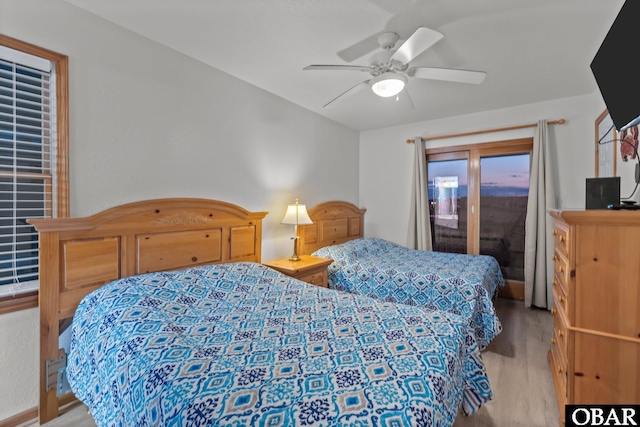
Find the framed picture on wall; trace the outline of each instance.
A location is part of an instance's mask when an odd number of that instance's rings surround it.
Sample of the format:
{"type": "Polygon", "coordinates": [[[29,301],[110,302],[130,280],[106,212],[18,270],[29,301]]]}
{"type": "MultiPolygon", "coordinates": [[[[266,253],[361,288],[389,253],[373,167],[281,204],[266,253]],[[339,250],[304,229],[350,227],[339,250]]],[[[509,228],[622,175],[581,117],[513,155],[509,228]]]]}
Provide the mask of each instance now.
{"type": "Polygon", "coordinates": [[[617,131],[606,108],[598,117],[595,122],[595,177],[612,177],[616,176],[617,131]]]}

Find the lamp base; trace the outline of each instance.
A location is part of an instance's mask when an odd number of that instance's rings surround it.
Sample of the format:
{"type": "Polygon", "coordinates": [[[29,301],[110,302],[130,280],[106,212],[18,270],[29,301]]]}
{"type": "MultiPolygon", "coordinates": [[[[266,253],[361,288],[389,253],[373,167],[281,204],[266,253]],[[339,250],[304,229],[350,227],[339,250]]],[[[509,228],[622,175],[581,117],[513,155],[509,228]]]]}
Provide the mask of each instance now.
{"type": "Polygon", "coordinates": [[[291,257],[288,259],[291,261],[299,261],[302,259],[298,256],[297,249],[297,240],[298,242],[297,229],[296,231],[296,236],[295,236],[291,238],[293,241],[293,253],[291,257]]]}

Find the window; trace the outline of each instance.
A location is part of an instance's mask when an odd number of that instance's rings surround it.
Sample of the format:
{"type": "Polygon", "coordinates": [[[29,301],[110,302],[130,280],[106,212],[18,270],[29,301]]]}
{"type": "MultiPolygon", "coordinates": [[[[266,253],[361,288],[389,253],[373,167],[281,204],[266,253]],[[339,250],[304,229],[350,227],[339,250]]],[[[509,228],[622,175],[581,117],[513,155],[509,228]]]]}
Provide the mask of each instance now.
{"type": "Polygon", "coordinates": [[[38,274],[38,236],[33,226],[27,223],[28,218],[59,217],[68,216],[68,174],[67,169],[68,133],[68,60],[66,56],[4,36],[0,34],[0,313],[37,306],[38,274]]]}
{"type": "Polygon", "coordinates": [[[502,294],[524,299],[524,237],[528,190],[530,155],[533,144],[532,139],[525,139],[427,150],[432,237],[434,251],[491,255],[499,262],[508,289],[502,294]]]}

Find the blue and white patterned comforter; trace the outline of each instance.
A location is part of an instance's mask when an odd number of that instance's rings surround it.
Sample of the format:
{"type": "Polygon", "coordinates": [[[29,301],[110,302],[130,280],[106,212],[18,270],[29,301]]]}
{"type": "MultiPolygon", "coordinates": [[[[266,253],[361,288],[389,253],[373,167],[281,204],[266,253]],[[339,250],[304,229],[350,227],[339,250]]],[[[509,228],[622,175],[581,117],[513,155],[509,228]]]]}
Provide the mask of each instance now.
{"type": "Polygon", "coordinates": [[[469,415],[491,398],[492,393],[479,350],[464,318],[312,286],[256,263],[232,263],[136,276],[115,281],[85,296],[74,315],[67,373],[74,394],[88,406],[98,426],[204,426],[223,425],[246,426],[345,426],[376,425],[451,426],[460,407],[469,415]]]}
{"type": "Polygon", "coordinates": [[[313,255],[335,260],[328,268],[328,279],[330,288],[368,296],[386,301],[419,306],[429,309],[445,311],[463,316],[470,320],[478,344],[483,350],[502,329],[494,308],[493,301],[499,291],[505,284],[498,262],[491,256],[459,254],[413,250],[379,238],[362,238],[319,249],[313,255]]]}

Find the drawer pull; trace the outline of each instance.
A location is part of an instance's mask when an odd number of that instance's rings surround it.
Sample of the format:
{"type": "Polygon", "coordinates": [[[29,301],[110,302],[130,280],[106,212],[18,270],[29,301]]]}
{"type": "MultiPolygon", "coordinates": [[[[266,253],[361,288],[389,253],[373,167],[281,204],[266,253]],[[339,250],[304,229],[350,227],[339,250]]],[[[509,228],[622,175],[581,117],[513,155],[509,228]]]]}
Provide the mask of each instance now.
{"type": "Polygon", "coordinates": [[[558,259],[559,258],[555,255],[553,255],[552,259],[553,261],[557,261],[558,259]]]}
{"type": "Polygon", "coordinates": [[[552,281],[552,286],[555,287],[559,284],[558,283],[555,279],[552,281]]]}
{"type": "Polygon", "coordinates": [[[561,242],[564,243],[565,243],[566,239],[565,236],[561,236],[560,239],[561,242]]]}
{"type": "Polygon", "coordinates": [[[554,229],[553,234],[555,236],[557,236],[559,234],[557,230],[554,229]]]}
{"type": "Polygon", "coordinates": [[[556,343],[556,341],[555,337],[551,339],[551,343],[555,345],[556,343]]]}
{"type": "Polygon", "coordinates": [[[561,330],[559,333],[559,337],[561,338],[565,335],[564,334],[561,330]]]}
{"type": "Polygon", "coordinates": [[[554,316],[557,312],[556,308],[555,307],[550,310],[553,315],[554,313],[554,316]]]}
{"type": "Polygon", "coordinates": [[[563,302],[564,304],[565,300],[564,296],[560,296],[559,299],[562,304],[563,302]]]}

